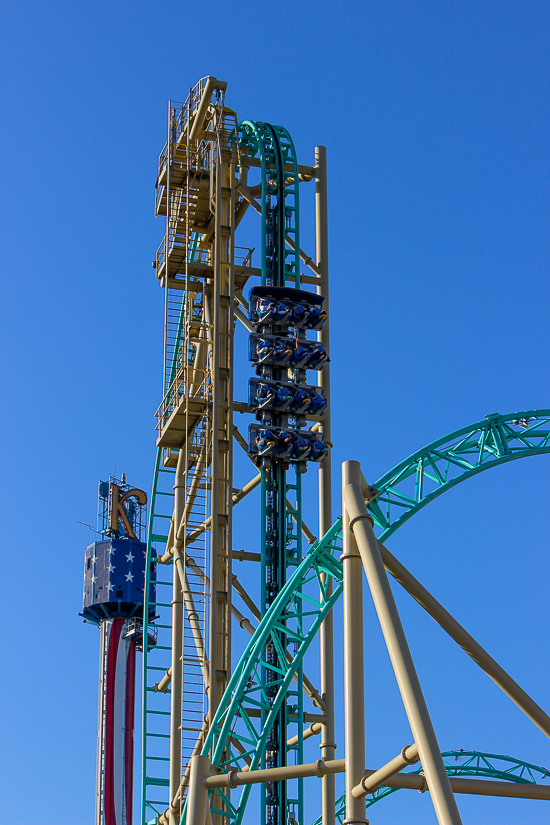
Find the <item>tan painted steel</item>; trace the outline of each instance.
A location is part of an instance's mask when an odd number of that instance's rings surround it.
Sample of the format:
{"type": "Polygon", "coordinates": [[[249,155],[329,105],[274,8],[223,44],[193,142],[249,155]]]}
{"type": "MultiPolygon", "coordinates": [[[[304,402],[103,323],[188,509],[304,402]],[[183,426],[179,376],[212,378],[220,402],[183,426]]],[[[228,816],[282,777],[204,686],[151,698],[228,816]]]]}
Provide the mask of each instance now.
{"type": "Polygon", "coordinates": [[[367,793],[371,793],[379,787],[384,785],[385,781],[408,765],[415,764],[419,758],[417,745],[413,744],[405,747],[396,757],[378,770],[368,776],[364,776],[359,784],[352,789],[352,795],[356,798],[364,797],[367,793]]]}
{"type": "Polygon", "coordinates": [[[439,747],[401,622],[374,534],[372,519],[368,513],[361,487],[360,466],[358,462],[346,462],[347,465],[355,465],[354,483],[349,483],[344,487],[343,494],[346,509],[361,557],[371,593],[410,725],[421,755],[422,765],[430,787],[432,800],[439,825],[461,825],[461,819],[445,768],[439,747]]]}
{"type": "Polygon", "coordinates": [[[360,483],[359,466],[356,462],[347,461],[342,466],[342,528],[343,550],[341,557],[343,569],[344,651],[344,679],[346,774],[345,781],[346,803],[346,815],[345,822],[367,825],[365,799],[354,797],[352,790],[362,778],[365,761],[365,735],[363,633],[363,585],[362,563],[356,541],[350,525],[351,519],[345,503],[344,495],[351,485],[360,483]]]}
{"type": "Polygon", "coordinates": [[[204,781],[208,774],[210,763],[209,757],[196,755],[190,759],[190,771],[188,797],[188,801],[187,822],[191,825],[205,825],[208,807],[208,791],[204,781]]]}
{"type": "MultiPolygon", "coordinates": [[[[329,773],[343,773],[346,769],[346,759],[328,761],[319,760],[313,763],[262,770],[241,772],[233,771],[221,775],[209,776],[202,781],[207,789],[215,788],[235,787],[242,785],[302,777],[321,777],[329,773]]],[[[452,777],[450,783],[453,793],[458,793],[509,798],[550,800],[550,785],[527,784],[470,778],[452,777]]],[[[426,778],[420,775],[398,773],[384,781],[383,787],[402,789],[412,789],[422,792],[430,790],[426,778]]],[[[372,770],[364,770],[364,776],[368,778],[379,772],[372,770]]]]}
{"type": "Polygon", "coordinates": [[[378,545],[384,565],[388,571],[404,588],[479,666],[550,739],[550,717],[475,640],[459,623],[420,583],[390,552],[380,541],[378,545]]]}
{"type": "MultiPolygon", "coordinates": [[[[174,568],[172,600],[172,640],[171,663],[171,681],[170,754],[169,799],[172,803],[180,784],[181,778],[182,749],[181,736],[183,673],[183,594],[182,583],[174,568]]],[[[174,484],[174,520],[178,521],[183,511],[185,499],[184,453],[182,449],[179,455],[174,484]]],[[[170,825],[177,825],[178,819],[176,810],[171,810],[169,819],[170,825]]]]}
{"type": "MultiPolygon", "coordinates": [[[[329,271],[328,262],[328,210],[326,148],[318,145],[315,149],[315,208],[316,230],[316,268],[312,267],[317,276],[316,291],[325,298],[323,307],[327,314],[327,322],[317,334],[317,339],[330,355],[329,271]]],[[[320,748],[322,758],[326,760],[334,759],[336,746],[335,735],[334,702],[334,642],[333,615],[331,610],[319,629],[321,691],[327,710],[327,721],[323,726],[320,748]]],[[[318,475],[319,491],[319,536],[323,537],[332,525],[332,480],[331,455],[330,450],[323,463],[319,465],[318,475]]],[[[333,775],[329,774],[322,779],[322,815],[323,825],[335,825],[335,780],[333,775]]],[[[323,433],[325,441],[331,442],[330,364],[328,362],[319,373],[318,382],[328,402],[328,407],[317,429],[323,433]]],[[[326,583],[328,596],[332,590],[332,581],[326,583]]],[[[301,276],[308,283],[316,282],[315,278],[301,276]]],[[[307,266],[311,264],[311,260],[304,260],[301,253],[301,258],[307,266]]]]}

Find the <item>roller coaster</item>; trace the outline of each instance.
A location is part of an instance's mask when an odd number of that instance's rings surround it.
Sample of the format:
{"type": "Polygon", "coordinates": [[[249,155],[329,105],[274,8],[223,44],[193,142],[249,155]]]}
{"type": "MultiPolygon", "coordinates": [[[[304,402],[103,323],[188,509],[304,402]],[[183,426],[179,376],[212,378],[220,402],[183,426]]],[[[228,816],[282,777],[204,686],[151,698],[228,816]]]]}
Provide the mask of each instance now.
{"type": "Polygon", "coordinates": [[[166,231],[153,265],[164,294],[165,327],[162,400],[157,412],[157,452],[148,531],[143,640],[142,822],[160,825],[239,825],[247,820],[252,788],[258,789],[261,825],[304,824],[304,782],[320,783],[321,812],[315,824],[366,823],[366,809],[401,787],[429,790],[439,823],[460,823],[455,794],[460,792],[550,799],[547,770],[513,758],[476,752],[440,752],[388,581],[388,571],[541,730],[550,737],[550,718],[387,549],[383,543],[415,514],[447,490],[485,470],[519,458],[550,453],[550,409],[494,414],[430,443],[369,485],[356,461],[343,465],[342,515],[332,520],[327,198],[325,149],[317,146],[311,166],[298,165],[293,141],[284,127],[239,119],[225,103],[226,84],[208,76],[195,85],[184,103],[169,102],[168,137],[159,159],[154,211],[166,219],[166,231]],[[411,727],[414,742],[377,771],[365,769],[362,610],[362,578],[370,588],[411,727]],[[335,759],[333,607],[341,596],[344,602],[345,759],[335,759]],[[260,491],[261,532],[255,552],[234,550],[232,534],[233,508],[257,487],[260,491]],[[316,250],[313,258],[300,248],[300,185],[315,185],[316,250]],[[248,336],[249,391],[247,401],[234,399],[234,375],[239,368],[234,340],[237,322],[248,336]],[[313,472],[319,479],[318,538],[303,520],[302,488],[313,472]],[[236,232],[249,209],[260,216],[259,266],[254,266],[254,248],[236,246],[236,232]],[[233,450],[235,442],[257,471],[239,490],[233,487],[233,450]],[[232,569],[234,560],[252,564],[261,592],[257,605],[232,569]],[[304,671],[305,655],[315,638],[320,641],[320,684],[316,688],[304,671]],[[304,741],[320,734],[322,759],[304,764],[304,741]],[[234,631],[249,638],[237,662],[231,660],[234,631]],[[234,413],[251,417],[247,437],[234,424],[234,413]],[[335,776],[345,772],[346,794],[335,799],[335,776]],[[233,603],[237,595],[250,617],[233,603]]]}

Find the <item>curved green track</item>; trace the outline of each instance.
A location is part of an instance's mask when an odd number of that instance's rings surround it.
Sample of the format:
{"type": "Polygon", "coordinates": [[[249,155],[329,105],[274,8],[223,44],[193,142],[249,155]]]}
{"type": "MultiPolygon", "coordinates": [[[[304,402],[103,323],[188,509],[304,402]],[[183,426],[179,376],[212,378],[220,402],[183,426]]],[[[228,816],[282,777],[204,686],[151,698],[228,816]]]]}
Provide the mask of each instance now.
{"type": "Polygon", "coordinates": [[[550,452],[550,409],[517,412],[505,415],[492,414],[469,426],[460,429],[429,444],[389,471],[373,485],[380,493],[375,500],[369,504],[369,509],[379,530],[378,539],[383,542],[399,527],[429,503],[452,487],[481,472],[504,463],[527,456],[550,452]]]}
{"type": "MultiPolygon", "coordinates": [[[[228,764],[241,770],[248,764],[252,770],[259,764],[265,747],[270,722],[283,699],[283,695],[324,617],[342,591],[342,564],[333,554],[340,549],[340,517],[325,536],[314,544],[261,623],[238,664],[202,752],[223,768],[228,764]],[[296,633],[297,651],[285,672],[282,668],[278,676],[280,687],[276,702],[269,710],[265,725],[261,729],[258,719],[247,715],[245,707],[264,708],[259,676],[266,640],[282,633],[296,633]],[[321,588],[320,572],[326,572],[333,580],[334,591],[330,599],[316,600],[309,592],[312,580],[321,588]],[[290,621],[297,627],[301,622],[300,631],[290,628],[290,621]]],[[[369,506],[378,527],[379,539],[384,539],[425,506],[448,489],[482,471],[521,457],[550,453],[550,410],[534,410],[502,416],[494,415],[436,441],[414,454],[372,485],[380,494],[369,506]],[[402,491],[411,481],[414,487],[413,496],[402,491]],[[391,519],[397,509],[398,516],[391,519]]],[[[230,801],[222,794],[226,809],[224,818],[241,824],[251,786],[235,790],[230,801]]],[[[516,765],[545,773],[542,769],[512,759],[516,765]]],[[[389,793],[392,789],[382,789],[370,804],[389,793]]],[[[511,771],[507,777],[512,781],[533,781],[515,778],[511,771]]],[[[222,811],[213,799],[212,810],[222,811]]],[[[453,756],[460,752],[448,752],[453,756]]]]}

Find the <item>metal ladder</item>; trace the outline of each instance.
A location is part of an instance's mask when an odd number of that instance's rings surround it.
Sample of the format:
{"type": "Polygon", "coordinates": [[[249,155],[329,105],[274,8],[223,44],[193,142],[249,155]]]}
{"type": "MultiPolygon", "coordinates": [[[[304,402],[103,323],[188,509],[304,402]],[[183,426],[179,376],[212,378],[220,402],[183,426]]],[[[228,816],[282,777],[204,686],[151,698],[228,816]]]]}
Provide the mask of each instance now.
{"type": "Polygon", "coordinates": [[[169,688],[166,693],[156,691],[156,687],[171,665],[171,599],[172,575],[171,567],[156,564],[157,548],[162,553],[167,541],[174,496],[173,487],[174,469],[161,467],[161,448],[157,453],[149,520],[143,630],[143,668],[142,793],[142,823],[146,822],[165,810],[168,806],[168,784],[170,700],[169,688]],[[148,638],[152,633],[157,634],[157,644],[148,651],[148,638]],[[156,594],[154,602],[150,600],[152,579],[156,584],[156,594]],[[149,622],[149,607],[154,607],[157,618],[149,622]]]}

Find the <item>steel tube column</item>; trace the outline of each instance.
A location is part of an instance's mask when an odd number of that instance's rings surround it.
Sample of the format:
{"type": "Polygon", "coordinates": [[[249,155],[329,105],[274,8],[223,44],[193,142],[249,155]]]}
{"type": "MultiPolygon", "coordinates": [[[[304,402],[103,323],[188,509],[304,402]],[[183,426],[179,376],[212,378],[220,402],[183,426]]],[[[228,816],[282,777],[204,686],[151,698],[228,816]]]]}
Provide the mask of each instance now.
{"type": "MultiPolygon", "coordinates": [[[[182,663],[183,649],[183,591],[176,564],[173,569],[172,616],[171,686],[170,749],[169,785],[169,819],[170,825],[178,825],[179,819],[172,807],[172,803],[175,798],[181,782],[182,758],[181,727],[183,679],[182,663]]],[[[186,466],[185,451],[182,446],[179,451],[174,483],[174,523],[178,523],[184,510],[186,494],[186,488],[184,467],[186,466]]]]}
{"type": "MultiPolygon", "coordinates": [[[[344,638],[344,673],[345,679],[344,696],[346,767],[346,816],[345,823],[367,824],[365,802],[363,798],[354,798],[352,790],[362,779],[365,761],[364,684],[363,645],[363,631],[362,564],[355,539],[350,526],[350,518],[343,501],[343,518],[342,522],[343,552],[341,558],[343,566],[344,638]]],[[[359,466],[357,462],[345,462],[342,466],[342,488],[344,492],[350,484],[360,483],[359,466]]]]}
{"type": "MultiPolygon", "coordinates": [[[[324,297],[324,308],[327,313],[327,321],[316,337],[329,355],[329,327],[330,323],[328,269],[328,217],[327,192],[326,148],[318,145],[315,149],[315,167],[316,256],[320,279],[316,292],[324,297]]],[[[326,760],[333,760],[335,753],[334,689],[333,615],[331,611],[320,628],[320,689],[327,711],[327,722],[323,726],[321,735],[322,739],[320,746],[322,758],[326,760]]],[[[331,477],[331,450],[319,466],[319,537],[324,536],[332,524],[331,477]]],[[[322,780],[322,815],[323,825],[335,825],[335,779],[333,775],[325,775],[322,780]]],[[[328,362],[319,373],[319,383],[328,402],[321,429],[327,442],[331,440],[330,403],[330,366],[328,362]]],[[[332,586],[330,581],[328,587],[332,586]]]]}
{"type": "Polygon", "coordinates": [[[353,472],[354,483],[346,485],[343,493],[345,505],[361,557],[371,592],[413,735],[421,756],[422,766],[426,776],[439,825],[461,825],[461,819],[445,768],[432,724],[382,560],[361,489],[360,462],[345,462],[344,466],[355,465],[347,473],[353,472]]]}
{"type": "Polygon", "coordinates": [[[194,755],[190,761],[190,771],[187,810],[187,821],[188,825],[205,825],[208,805],[208,790],[204,782],[208,775],[210,764],[210,759],[206,756],[194,755]]]}
{"type": "Polygon", "coordinates": [[[208,699],[208,724],[211,724],[227,683],[230,667],[231,553],[231,525],[232,405],[233,268],[231,261],[233,246],[234,216],[234,190],[231,184],[232,167],[225,129],[221,129],[218,138],[217,154],[213,180],[215,208],[213,311],[213,360],[212,379],[213,383],[212,424],[212,469],[210,575],[210,620],[209,635],[210,681],[208,699]]]}

